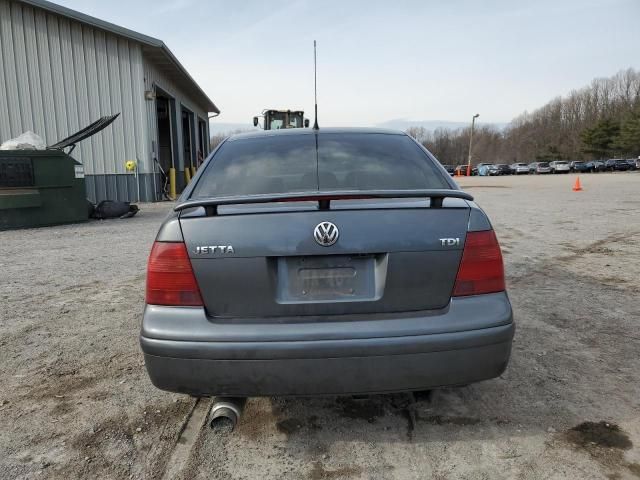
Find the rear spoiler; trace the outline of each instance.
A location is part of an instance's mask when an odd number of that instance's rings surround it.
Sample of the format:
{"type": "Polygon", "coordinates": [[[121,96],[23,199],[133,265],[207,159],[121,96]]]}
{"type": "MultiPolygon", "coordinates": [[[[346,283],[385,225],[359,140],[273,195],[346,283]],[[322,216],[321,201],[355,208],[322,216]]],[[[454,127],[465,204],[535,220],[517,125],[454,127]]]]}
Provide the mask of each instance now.
{"type": "Polygon", "coordinates": [[[174,212],[195,207],[211,207],[215,209],[221,205],[251,204],[279,202],[302,201],[318,201],[321,210],[329,210],[331,200],[365,199],[380,198],[431,198],[431,207],[440,208],[444,198],[456,198],[473,201],[473,196],[460,190],[448,189],[422,189],[418,190],[385,190],[363,191],[325,191],[290,193],[283,193],[252,195],[217,197],[187,200],[179,203],[174,207],[174,212]]]}

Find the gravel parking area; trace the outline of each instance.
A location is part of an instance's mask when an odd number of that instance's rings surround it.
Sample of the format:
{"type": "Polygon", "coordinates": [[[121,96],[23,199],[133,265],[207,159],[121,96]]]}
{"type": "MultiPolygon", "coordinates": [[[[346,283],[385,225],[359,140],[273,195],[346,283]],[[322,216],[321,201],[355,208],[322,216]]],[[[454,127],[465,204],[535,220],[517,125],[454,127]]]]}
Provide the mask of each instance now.
{"type": "Polygon", "coordinates": [[[539,478],[640,479],[640,172],[582,175],[583,192],[571,192],[575,175],[460,178],[460,183],[490,215],[504,252],[508,286],[518,324],[511,364],[501,378],[461,388],[361,398],[250,399],[238,429],[230,436],[217,435],[197,424],[193,444],[179,455],[171,455],[187,441],[180,435],[197,404],[193,399],[156,390],[148,381],[137,340],[143,301],[146,258],[158,226],[170,204],[143,204],[136,218],[0,233],[0,478],[160,478],[169,471],[172,478],[277,479],[539,478]]]}

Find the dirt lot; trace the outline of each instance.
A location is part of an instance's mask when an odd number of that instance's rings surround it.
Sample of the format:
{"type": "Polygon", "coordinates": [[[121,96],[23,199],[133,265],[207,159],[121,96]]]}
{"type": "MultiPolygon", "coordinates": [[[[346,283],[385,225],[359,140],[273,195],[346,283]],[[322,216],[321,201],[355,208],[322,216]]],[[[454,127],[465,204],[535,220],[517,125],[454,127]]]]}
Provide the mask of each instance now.
{"type": "Polygon", "coordinates": [[[145,261],[157,227],[170,205],[144,205],[135,219],[0,233],[0,478],[158,478],[162,477],[239,479],[262,478],[292,479],[517,478],[529,479],[566,478],[640,479],[640,177],[640,173],[582,175],[584,192],[572,193],[573,176],[473,178],[460,181],[488,212],[503,246],[510,293],[518,325],[511,364],[503,377],[463,388],[365,398],[250,399],[238,430],[230,436],[219,436],[197,423],[194,432],[180,432],[208,403],[202,400],[194,412],[194,399],[155,390],[147,378],[136,340],[143,301],[145,261]]]}

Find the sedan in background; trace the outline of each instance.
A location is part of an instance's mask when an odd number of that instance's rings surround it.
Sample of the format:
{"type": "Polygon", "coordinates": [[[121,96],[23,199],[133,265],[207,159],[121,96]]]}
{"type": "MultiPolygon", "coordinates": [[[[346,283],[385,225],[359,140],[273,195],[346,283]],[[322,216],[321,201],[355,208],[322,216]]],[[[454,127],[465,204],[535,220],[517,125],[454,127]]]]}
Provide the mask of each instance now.
{"type": "Polygon", "coordinates": [[[586,163],[587,169],[588,172],[592,173],[596,173],[600,172],[605,171],[605,166],[604,162],[595,160],[594,161],[590,161],[586,163]]]}
{"type": "Polygon", "coordinates": [[[523,174],[528,174],[529,172],[529,167],[527,164],[523,163],[514,163],[510,165],[511,171],[511,173],[516,175],[523,174]]]}
{"type": "MultiPolygon", "coordinates": [[[[467,176],[467,165],[459,165],[454,168],[454,175],[465,176],[467,176]]],[[[477,171],[473,168],[472,167],[471,175],[477,175],[477,171]]]]}
{"type": "Polygon", "coordinates": [[[570,171],[570,166],[569,162],[565,161],[553,161],[549,163],[549,165],[551,173],[557,174],[555,173],[569,173],[570,171]]]}
{"type": "Polygon", "coordinates": [[[605,162],[605,170],[613,172],[614,171],[628,171],[630,168],[630,166],[625,159],[610,159],[605,162]]]}
{"type": "Polygon", "coordinates": [[[510,175],[513,173],[510,166],[506,164],[496,164],[495,166],[498,172],[498,175],[510,175]]]}
{"type": "Polygon", "coordinates": [[[589,166],[586,162],[582,162],[576,161],[575,162],[571,162],[571,170],[572,172],[581,173],[585,173],[589,171],[589,166]]]}
{"type": "Polygon", "coordinates": [[[442,165],[449,174],[453,176],[455,173],[455,167],[452,165],[442,165]]]}
{"type": "Polygon", "coordinates": [[[487,163],[479,163],[477,167],[479,176],[487,176],[491,175],[490,170],[496,167],[495,166],[495,165],[487,163]]]}
{"type": "Polygon", "coordinates": [[[544,174],[551,173],[551,169],[548,162],[535,162],[531,164],[530,163],[529,168],[531,173],[538,174],[544,174]]]}

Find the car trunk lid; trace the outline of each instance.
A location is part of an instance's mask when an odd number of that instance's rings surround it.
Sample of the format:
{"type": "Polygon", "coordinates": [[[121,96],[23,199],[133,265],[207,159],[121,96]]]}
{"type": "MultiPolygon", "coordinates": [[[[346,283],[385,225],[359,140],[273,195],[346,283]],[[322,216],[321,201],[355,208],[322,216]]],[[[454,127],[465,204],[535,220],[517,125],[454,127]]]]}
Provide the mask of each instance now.
{"type": "MultiPolygon", "coordinates": [[[[183,208],[180,221],[186,246],[207,312],[214,317],[233,318],[284,317],[396,312],[439,309],[448,304],[454,284],[465,240],[469,216],[469,205],[461,198],[382,198],[336,199],[329,201],[299,198],[292,202],[227,204],[223,205],[192,205],[183,208]],[[324,247],[314,238],[314,229],[324,222],[329,222],[338,228],[338,237],[334,244],[324,247]]],[[[470,197],[462,192],[453,191],[452,196],[470,197]]]]}

